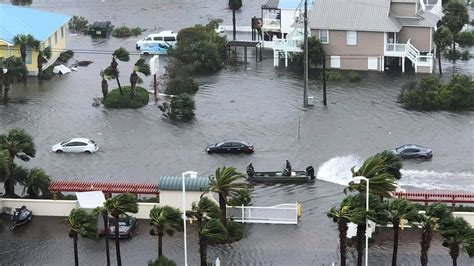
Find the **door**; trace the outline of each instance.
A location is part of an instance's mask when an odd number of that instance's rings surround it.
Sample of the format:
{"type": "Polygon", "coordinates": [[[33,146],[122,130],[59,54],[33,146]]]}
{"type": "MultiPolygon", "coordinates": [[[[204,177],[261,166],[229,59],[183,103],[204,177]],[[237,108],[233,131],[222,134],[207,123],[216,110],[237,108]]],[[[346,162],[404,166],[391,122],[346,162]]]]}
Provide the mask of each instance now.
{"type": "Polygon", "coordinates": [[[229,142],[227,143],[222,144],[219,150],[220,150],[220,152],[224,153],[228,153],[232,152],[233,146],[232,148],[232,143],[229,142]]]}
{"type": "Polygon", "coordinates": [[[70,142],[66,144],[64,148],[64,152],[68,152],[72,153],[77,152],[77,142],[70,142]]]}
{"type": "Polygon", "coordinates": [[[402,153],[404,158],[417,158],[418,156],[419,150],[411,148],[407,149],[405,149],[402,153]]]}
{"type": "Polygon", "coordinates": [[[233,152],[238,153],[242,152],[243,150],[243,145],[240,143],[234,142],[232,146],[233,148],[233,152]]]}

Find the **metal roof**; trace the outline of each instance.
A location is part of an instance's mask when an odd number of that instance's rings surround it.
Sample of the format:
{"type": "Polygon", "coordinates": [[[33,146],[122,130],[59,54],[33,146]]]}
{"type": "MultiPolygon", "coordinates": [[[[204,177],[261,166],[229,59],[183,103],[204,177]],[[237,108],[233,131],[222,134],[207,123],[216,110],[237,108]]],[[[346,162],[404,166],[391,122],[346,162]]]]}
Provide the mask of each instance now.
{"type": "Polygon", "coordinates": [[[127,193],[125,192],[140,194],[158,194],[159,192],[157,184],[148,184],[117,182],[101,182],[79,181],[54,181],[49,185],[48,190],[52,192],[72,192],[95,191],[101,191],[107,193],[127,193]]]}
{"type": "Polygon", "coordinates": [[[65,15],[29,8],[21,7],[5,4],[0,4],[0,40],[4,40],[13,45],[13,38],[18,34],[31,34],[36,39],[40,41],[44,41],[54,32],[69,21],[70,17],[65,15]]]}
{"type": "MultiPolygon", "coordinates": [[[[161,176],[158,181],[158,185],[161,190],[167,190],[182,191],[182,177],[174,176],[161,176]]],[[[186,191],[208,191],[209,185],[209,181],[208,177],[195,177],[197,178],[185,177],[185,187],[186,191]]]]}
{"type": "Polygon", "coordinates": [[[314,2],[312,10],[309,16],[310,27],[313,29],[346,30],[368,31],[383,32],[400,32],[401,26],[395,17],[390,15],[390,1],[384,0],[319,0],[314,2]]]}

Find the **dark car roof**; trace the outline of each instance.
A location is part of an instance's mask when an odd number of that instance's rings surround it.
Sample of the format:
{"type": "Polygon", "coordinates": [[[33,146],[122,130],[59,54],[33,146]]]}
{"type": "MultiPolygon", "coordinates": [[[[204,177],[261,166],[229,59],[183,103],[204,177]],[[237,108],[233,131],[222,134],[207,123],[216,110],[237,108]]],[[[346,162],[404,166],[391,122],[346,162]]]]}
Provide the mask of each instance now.
{"type": "Polygon", "coordinates": [[[250,145],[248,142],[236,139],[227,139],[229,140],[225,140],[221,142],[218,143],[227,142],[236,142],[241,143],[246,145],[250,145]]]}

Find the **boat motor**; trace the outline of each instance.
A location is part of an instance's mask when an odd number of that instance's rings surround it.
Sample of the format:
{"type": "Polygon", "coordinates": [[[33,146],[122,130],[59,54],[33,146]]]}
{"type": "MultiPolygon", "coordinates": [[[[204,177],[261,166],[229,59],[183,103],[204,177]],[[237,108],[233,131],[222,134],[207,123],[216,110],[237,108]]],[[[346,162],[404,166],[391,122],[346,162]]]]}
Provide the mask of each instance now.
{"type": "Polygon", "coordinates": [[[306,172],[309,177],[311,177],[311,179],[315,179],[314,172],[314,168],[312,166],[308,166],[306,169],[306,172]]]}

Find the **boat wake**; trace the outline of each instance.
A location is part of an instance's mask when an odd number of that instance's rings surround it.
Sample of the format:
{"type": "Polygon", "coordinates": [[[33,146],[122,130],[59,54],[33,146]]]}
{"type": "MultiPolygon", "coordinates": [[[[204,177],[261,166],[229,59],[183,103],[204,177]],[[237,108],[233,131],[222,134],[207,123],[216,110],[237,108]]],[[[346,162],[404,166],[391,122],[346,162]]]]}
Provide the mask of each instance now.
{"type": "MultiPolygon", "coordinates": [[[[398,182],[401,187],[412,187],[427,190],[441,190],[464,191],[474,191],[474,173],[468,172],[438,172],[430,170],[409,170],[401,169],[402,179],[398,181],[398,182]]],[[[363,161],[360,157],[354,154],[349,154],[351,155],[340,156],[332,158],[321,165],[317,172],[316,178],[325,181],[345,186],[352,180],[352,174],[350,170],[353,166],[360,167],[363,161]]]]}

